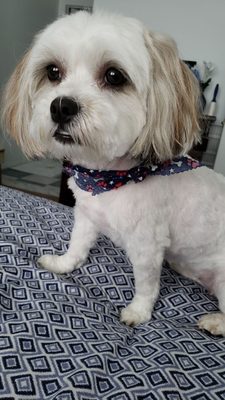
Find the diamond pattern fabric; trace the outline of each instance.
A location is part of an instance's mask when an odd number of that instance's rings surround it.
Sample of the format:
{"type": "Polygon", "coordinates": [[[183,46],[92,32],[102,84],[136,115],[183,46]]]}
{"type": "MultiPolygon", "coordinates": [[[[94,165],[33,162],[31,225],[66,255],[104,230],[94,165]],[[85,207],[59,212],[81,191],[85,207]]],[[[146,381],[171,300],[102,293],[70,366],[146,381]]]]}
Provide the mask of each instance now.
{"type": "Polygon", "coordinates": [[[132,267],[124,251],[104,236],[99,237],[84,266],[71,274],[60,276],[38,268],[37,258],[47,253],[63,254],[67,249],[73,224],[73,210],[64,206],[0,186],[0,393],[0,400],[159,400],[178,400],[182,399],[201,400],[225,399],[225,338],[211,336],[198,330],[196,324],[201,315],[218,309],[217,302],[204,288],[171,270],[167,264],[163,267],[160,295],[154,309],[152,320],[134,328],[127,327],[119,322],[120,309],[130,302],[134,293],[134,281],[132,267]]]}

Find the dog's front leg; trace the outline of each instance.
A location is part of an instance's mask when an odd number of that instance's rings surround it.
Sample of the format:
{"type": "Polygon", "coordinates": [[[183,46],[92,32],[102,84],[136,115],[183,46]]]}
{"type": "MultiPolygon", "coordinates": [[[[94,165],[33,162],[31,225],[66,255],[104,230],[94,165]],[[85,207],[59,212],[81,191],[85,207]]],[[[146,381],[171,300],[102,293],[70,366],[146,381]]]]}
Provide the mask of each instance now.
{"type": "Polygon", "coordinates": [[[140,249],[135,255],[127,253],[133,265],[135,284],[135,294],[133,300],[127,307],[122,310],[120,320],[127,325],[133,326],[147,321],[151,319],[151,316],[154,305],[159,293],[161,269],[163,260],[163,251],[154,249],[152,254],[145,250],[147,249],[140,249]]]}
{"type": "Polygon", "coordinates": [[[63,274],[64,273],[68,273],[81,266],[87,257],[90,249],[94,243],[96,239],[98,233],[92,221],[77,207],[75,207],[75,223],[73,229],[69,246],[67,252],[63,255],[54,255],[46,254],[39,258],[38,262],[40,266],[52,272],[63,274]]]}

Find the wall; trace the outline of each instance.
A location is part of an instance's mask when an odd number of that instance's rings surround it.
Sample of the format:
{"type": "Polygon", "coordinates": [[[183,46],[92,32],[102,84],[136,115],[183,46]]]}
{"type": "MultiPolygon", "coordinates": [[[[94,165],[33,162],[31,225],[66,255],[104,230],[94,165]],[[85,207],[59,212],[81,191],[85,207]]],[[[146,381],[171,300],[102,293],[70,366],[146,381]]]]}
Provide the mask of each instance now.
{"type": "MultiPolygon", "coordinates": [[[[225,0],[219,0],[214,1],[210,0],[199,1],[193,0],[112,0],[94,0],[94,10],[106,10],[120,13],[141,19],[150,29],[166,33],[172,36],[176,41],[180,50],[180,54],[183,59],[195,60],[200,62],[205,61],[210,61],[214,63],[216,67],[212,83],[205,93],[209,103],[216,83],[221,84],[218,98],[218,103],[217,122],[220,123],[225,117],[225,58],[224,53],[225,25],[224,21],[225,15],[225,0]]],[[[215,169],[225,175],[225,129],[224,129],[218,153],[215,169]]]]}
{"type": "MultiPolygon", "coordinates": [[[[58,11],[58,0],[8,0],[6,1],[0,1],[0,52],[1,56],[0,69],[0,90],[2,91],[3,87],[22,55],[29,46],[35,34],[49,23],[56,18],[58,11]]],[[[4,143],[6,159],[3,167],[10,167],[26,160],[19,148],[3,136],[2,132],[0,132],[0,141],[4,143]]]]}
{"type": "Polygon", "coordinates": [[[199,61],[212,61],[216,67],[212,86],[210,86],[207,96],[210,100],[215,83],[219,83],[221,87],[218,99],[219,103],[218,108],[218,121],[222,121],[225,116],[225,62],[224,51],[225,25],[224,21],[225,13],[225,0],[217,0],[214,2],[210,0],[199,1],[193,0],[134,0],[94,0],[94,10],[104,9],[141,19],[150,29],[169,34],[176,40],[182,58],[199,61]]]}

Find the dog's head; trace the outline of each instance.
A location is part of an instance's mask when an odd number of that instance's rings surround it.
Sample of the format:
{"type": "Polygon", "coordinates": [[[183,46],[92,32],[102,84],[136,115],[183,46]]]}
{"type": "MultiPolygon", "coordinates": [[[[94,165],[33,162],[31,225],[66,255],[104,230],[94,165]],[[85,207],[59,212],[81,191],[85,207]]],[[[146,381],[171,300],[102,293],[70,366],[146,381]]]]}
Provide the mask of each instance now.
{"type": "Polygon", "coordinates": [[[17,67],[6,88],[3,104],[3,121],[6,129],[16,140],[28,157],[48,155],[61,159],[65,157],[76,162],[82,162],[87,154],[91,154],[93,158],[109,161],[126,156],[150,161],[154,159],[162,161],[188,151],[198,137],[198,86],[193,75],[179,58],[176,45],[172,40],[149,31],[139,22],[133,19],[112,15],[97,14],[91,15],[84,12],[61,18],[49,26],[37,36],[32,46],[17,67]]]}

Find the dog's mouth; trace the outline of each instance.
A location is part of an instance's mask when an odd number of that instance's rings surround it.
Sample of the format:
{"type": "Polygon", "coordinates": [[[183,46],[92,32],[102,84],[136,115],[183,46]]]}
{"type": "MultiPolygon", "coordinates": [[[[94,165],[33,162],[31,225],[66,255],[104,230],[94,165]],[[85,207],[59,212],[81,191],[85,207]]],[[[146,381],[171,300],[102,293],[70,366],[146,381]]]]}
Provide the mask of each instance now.
{"type": "Polygon", "coordinates": [[[72,138],[70,134],[63,129],[59,127],[58,127],[54,133],[53,136],[55,139],[57,141],[62,144],[73,144],[75,143],[73,138],[72,138]]]}

